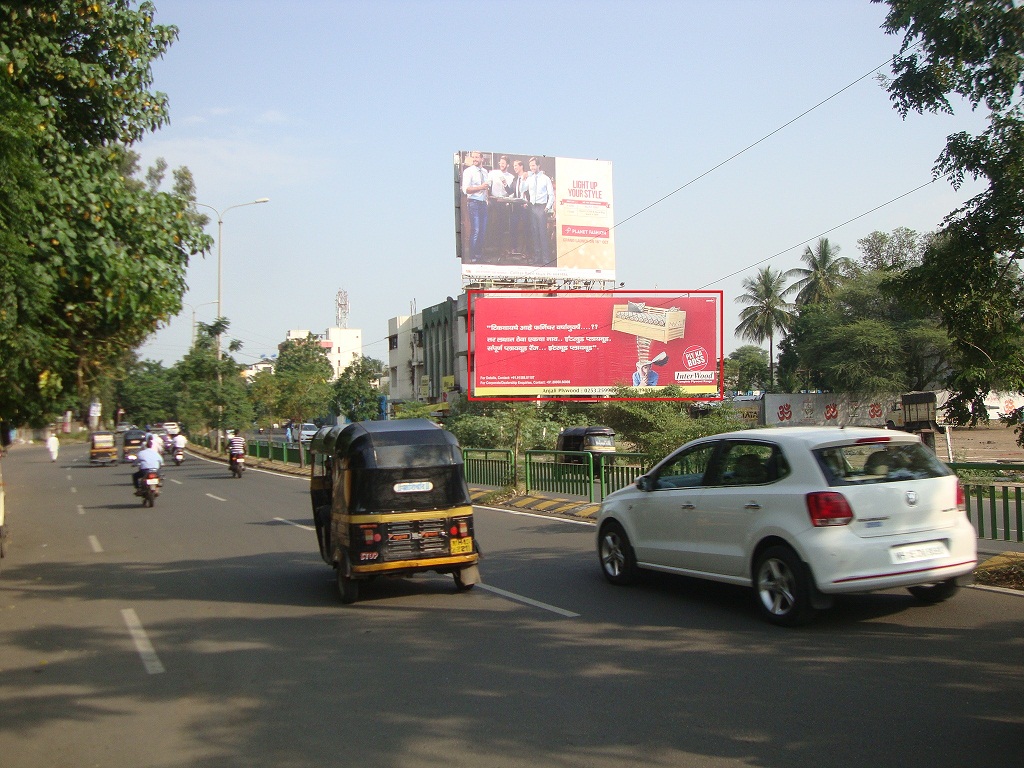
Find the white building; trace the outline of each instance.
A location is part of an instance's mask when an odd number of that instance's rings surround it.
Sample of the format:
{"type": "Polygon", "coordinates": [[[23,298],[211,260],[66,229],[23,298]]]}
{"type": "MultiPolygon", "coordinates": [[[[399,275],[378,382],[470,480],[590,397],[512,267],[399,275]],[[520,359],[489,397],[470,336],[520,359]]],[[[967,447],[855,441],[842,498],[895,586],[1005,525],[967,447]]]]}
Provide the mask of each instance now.
{"type": "MultiPolygon", "coordinates": [[[[324,334],[312,334],[319,344],[325,351],[334,371],[332,379],[337,379],[348,366],[362,357],[362,345],[361,330],[335,327],[325,329],[324,334]]],[[[286,341],[307,339],[311,334],[310,330],[299,329],[287,331],[286,341]]]]}
{"type": "Polygon", "coordinates": [[[245,379],[250,381],[259,373],[265,371],[273,372],[274,366],[274,359],[264,357],[242,370],[242,374],[245,379]]]}
{"type": "Polygon", "coordinates": [[[421,385],[424,374],[424,357],[421,313],[410,316],[399,316],[388,319],[389,353],[388,359],[389,371],[390,399],[394,402],[416,401],[421,397],[421,385]]]}

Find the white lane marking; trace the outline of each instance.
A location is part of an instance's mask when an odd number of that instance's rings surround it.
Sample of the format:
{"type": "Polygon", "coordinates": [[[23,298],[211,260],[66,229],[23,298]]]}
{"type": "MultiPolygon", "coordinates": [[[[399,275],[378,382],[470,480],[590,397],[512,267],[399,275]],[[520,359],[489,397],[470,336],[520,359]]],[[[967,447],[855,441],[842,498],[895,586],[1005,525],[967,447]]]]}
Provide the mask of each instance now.
{"type": "Polygon", "coordinates": [[[84,507],[81,505],[77,505],[77,510],[79,515],[84,515],[85,513],[84,507]]]}
{"type": "Polygon", "coordinates": [[[182,484],[182,482],[173,478],[169,478],[169,480],[173,483],[180,485],[182,484]]]}
{"type": "Polygon", "coordinates": [[[596,526],[596,521],[574,519],[562,517],[555,515],[549,515],[517,510],[512,510],[505,508],[499,508],[481,505],[472,505],[478,508],[517,516],[523,516],[552,521],[557,521],[571,524],[587,526],[596,526]]]}
{"type": "Polygon", "coordinates": [[[123,609],[121,613],[132,637],[135,646],[143,662],[146,671],[150,674],[158,674],[166,671],[159,659],[142,625],[133,609],[123,609]]]}
{"type": "Polygon", "coordinates": [[[217,496],[210,493],[205,493],[206,496],[211,498],[222,502],[226,502],[226,499],[217,496]]]}
{"type": "MultiPolygon", "coordinates": [[[[299,476],[287,473],[257,468],[258,467],[246,466],[246,472],[255,472],[280,477],[289,478],[305,482],[309,482],[308,474],[299,476]]],[[[220,461],[196,454],[189,454],[195,456],[195,458],[209,463],[218,464],[224,467],[228,466],[224,461],[220,461]]]]}
{"type": "Polygon", "coordinates": [[[580,614],[510,592],[482,583],[476,584],[480,588],[511,600],[523,603],[528,605],[546,610],[568,618],[578,618],[580,614]]]}
{"type": "Polygon", "coordinates": [[[88,538],[90,544],[95,554],[96,553],[102,553],[103,549],[98,539],[95,535],[90,535],[88,538]]]}
{"type": "Polygon", "coordinates": [[[274,520],[291,525],[305,530],[312,531],[316,529],[312,526],[311,526],[295,523],[295,522],[278,517],[275,517],[274,520]]]}

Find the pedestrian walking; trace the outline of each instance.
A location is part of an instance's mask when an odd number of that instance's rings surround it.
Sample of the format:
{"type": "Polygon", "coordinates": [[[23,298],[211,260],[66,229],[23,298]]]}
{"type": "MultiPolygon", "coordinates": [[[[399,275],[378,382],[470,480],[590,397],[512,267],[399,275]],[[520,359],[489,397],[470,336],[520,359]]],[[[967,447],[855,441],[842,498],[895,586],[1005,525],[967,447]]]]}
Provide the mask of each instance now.
{"type": "Polygon", "coordinates": [[[55,433],[51,433],[46,441],[46,445],[51,457],[51,462],[56,462],[58,457],[59,449],[59,440],[55,433]]]}

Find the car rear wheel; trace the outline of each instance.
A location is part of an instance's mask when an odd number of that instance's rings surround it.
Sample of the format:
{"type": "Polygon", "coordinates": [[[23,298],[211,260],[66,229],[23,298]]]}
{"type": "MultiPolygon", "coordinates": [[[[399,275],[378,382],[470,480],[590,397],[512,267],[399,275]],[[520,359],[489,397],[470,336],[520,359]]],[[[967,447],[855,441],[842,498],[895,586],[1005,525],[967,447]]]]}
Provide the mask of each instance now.
{"type": "Polygon", "coordinates": [[[944,601],[955,595],[959,588],[954,578],[941,582],[930,584],[914,586],[908,588],[909,593],[921,602],[928,604],[936,604],[944,601]]]}
{"type": "Polygon", "coordinates": [[[762,617],[769,622],[781,626],[796,626],[807,622],[814,614],[810,599],[811,595],[810,576],[808,569],[793,550],[786,546],[773,546],[761,553],[755,564],[755,587],[756,604],[762,617]]]}
{"type": "Polygon", "coordinates": [[[610,522],[601,529],[598,551],[602,570],[606,579],[611,583],[617,585],[625,585],[634,581],[638,571],[634,553],[624,529],[617,522],[610,522]]]}

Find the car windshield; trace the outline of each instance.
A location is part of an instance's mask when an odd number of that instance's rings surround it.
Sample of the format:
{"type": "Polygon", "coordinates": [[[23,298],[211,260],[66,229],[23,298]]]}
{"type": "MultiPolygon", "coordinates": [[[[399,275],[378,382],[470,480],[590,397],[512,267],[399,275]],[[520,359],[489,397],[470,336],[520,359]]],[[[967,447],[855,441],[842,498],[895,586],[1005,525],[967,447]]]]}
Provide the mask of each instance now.
{"type": "Polygon", "coordinates": [[[835,486],[857,485],[865,483],[879,483],[939,477],[952,474],[951,470],[947,467],[921,443],[860,443],[819,449],[813,452],[830,485],[835,486]]]}

